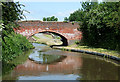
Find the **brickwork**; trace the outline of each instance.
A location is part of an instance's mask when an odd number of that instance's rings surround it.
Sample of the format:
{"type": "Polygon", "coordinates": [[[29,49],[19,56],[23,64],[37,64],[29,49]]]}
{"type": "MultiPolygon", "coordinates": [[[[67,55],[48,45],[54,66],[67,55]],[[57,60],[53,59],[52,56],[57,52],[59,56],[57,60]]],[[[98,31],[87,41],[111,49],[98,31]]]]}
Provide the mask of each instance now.
{"type": "Polygon", "coordinates": [[[48,31],[48,32],[52,32],[57,33],[63,36],[68,40],[80,40],[82,37],[82,33],[76,29],[79,28],[79,24],[77,23],[72,24],[71,22],[66,23],[62,22],[49,22],[35,21],[21,21],[17,23],[21,26],[18,28],[13,30],[16,30],[14,31],[25,36],[29,37],[37,33],[48,31]]]}

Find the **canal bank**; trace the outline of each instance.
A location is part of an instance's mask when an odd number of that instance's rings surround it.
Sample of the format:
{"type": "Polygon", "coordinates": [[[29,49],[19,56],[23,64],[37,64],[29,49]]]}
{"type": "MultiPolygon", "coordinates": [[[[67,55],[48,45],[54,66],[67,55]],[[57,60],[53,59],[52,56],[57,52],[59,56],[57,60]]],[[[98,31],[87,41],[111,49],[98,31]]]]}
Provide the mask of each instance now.
{"type": "MultiPolygon", "coordinates": [[[[91,48],[91,49],[88,49],[88,48],[82,48],[83,46],[82,47],[79,46],[79,47],[75,45],[73,46],[73,45],[69,46],[66,47],[64,46],[64,47],[63,46],[55,46],[53,47],[54,49],[60,49],[60,50],[64,50],[64,51],[79,52],[81,53],[91,54],[92,55],[100,56],[105,58],[109,58],[109,59],[116,60],[117,61],[120,62],[120,54],[116,52],[112,51],[111,52],[109,51],[109,53],[111,53],[111,54],[105,54],[108,53],[107,49],[106,52],[98,51],[91,48]],[[114,53],[112,54],[112,53],[114,53]]],[[[104,49],[101,49],[101,50],[104,50],[104,49]]],[[[100,49],[99,49],[100,50],[100,49]]]]}

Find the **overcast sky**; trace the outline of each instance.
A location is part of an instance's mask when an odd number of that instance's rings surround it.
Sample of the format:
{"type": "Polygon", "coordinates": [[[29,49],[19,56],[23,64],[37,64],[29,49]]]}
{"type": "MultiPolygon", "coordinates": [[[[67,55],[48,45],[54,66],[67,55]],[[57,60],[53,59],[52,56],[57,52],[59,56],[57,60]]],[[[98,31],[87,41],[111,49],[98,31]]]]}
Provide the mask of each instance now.
{"type": "Polygon", "coordinates": [[[25,16],[26,16],[27,20],[42,20],[44,16],[45,17],[54,16],[58,18],[58,21],[63,21],[64,19],[64,17],[69,17],[70,13],[72,13],[80,8],[81,8],[80,2],[19,2],[25,5],[26,6],[22,9],[24,9],[30,12],[31,13],[28,13],[24,12],[25,16]]]}

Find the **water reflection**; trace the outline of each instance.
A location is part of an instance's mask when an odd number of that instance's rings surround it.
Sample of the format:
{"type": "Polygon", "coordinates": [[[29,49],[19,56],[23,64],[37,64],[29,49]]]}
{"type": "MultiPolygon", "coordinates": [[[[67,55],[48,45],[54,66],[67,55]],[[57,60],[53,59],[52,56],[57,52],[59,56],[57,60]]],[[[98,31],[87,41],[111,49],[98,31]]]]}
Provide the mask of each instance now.
{"type": "Polygon", "coordinates": [[[40,52],[39,54],[31,54],[29,57],[29,59],[37,63],[46,64],[56,63],[54,62],[56,61],[60,62],[60,61],[65,58],[66,58],[66,56],[56,55],[50,55],[44,54],[40,52]]]}
{"type": "Polygon", "coordinates": [[[120,73],[119,66],[115,66],[114,64],[111,64],[111,62],[106,62],[103,60],[96,59],[84,58],[83,56],[82,60],[83,58],[83,65],[81,69],[82,76],[81,80],[87,80],[85,79],[90,80],[118,80],[120,78],[119,75],[120,73]]]}
{"type": "Polygon", "coordinates": [[[29,80],[27,79],[32,80],[75,80],[80,76],[78,75],[71,74],[67,75],[60,74],[56,74],[54,75],[49,75],[35,76],[21,76],[20,75],[19,80],[29,80]],[[72,78],[71,79],[71,77],[72,77],[72,78]]]}
{"type": "Polygon", "coordinates": [[[16,74],[19,76],[19,73],[21,75],[22,73],[23,77],[25,75],[32,75],[30,74],[35,75],[40,75],[41,73],[42,72],[53,73],[51,74],[56,73],[71,74],[79,74],[79,69],[82,65],[83,64],[79,62],[82,62],[81,58],[77,57],[76,59],[76,57],[68,56],[60,62],[52,64],[38,64],[28,59],[24,64],[19,65],[14,69],[16,74]]]}
{"type": "Polygon", "coordinates": [[[102,60],[98,57],[91,55],[89,55],[82,53],[71,52],[58,50],[51,49],[47,47],[47,50],[46,47],[43,45],[35,44],[33,45],[37,45],[37,46],[30,55],[33,54],[39,58],[39,60],[42,59],[42,63],[37,63],[34,61],[30,61],[32,60],[28,59],[22,64],[16,66],[12,72],[8,75],[5,76],[8,77],[4,79],[10,79],[27,80],[117,80],[119,79],[119,75],[118,75],[120,71],[118,69],[119,66],[117,66],[111,63],[112,62],[107,62],[104,60],[102,60]],[[41,53],[43,54],[40,54],[41,53]],[[38,55],[35,55],[36,54],[38,55]]]}

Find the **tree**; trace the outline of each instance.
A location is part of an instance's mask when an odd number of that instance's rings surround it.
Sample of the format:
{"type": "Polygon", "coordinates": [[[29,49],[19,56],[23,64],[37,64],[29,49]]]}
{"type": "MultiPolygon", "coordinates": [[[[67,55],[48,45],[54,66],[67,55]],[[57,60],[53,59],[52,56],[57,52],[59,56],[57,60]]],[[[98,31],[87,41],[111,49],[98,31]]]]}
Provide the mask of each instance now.
{"type": "Polygon", "coordinates": [[[43,17],[43,21],[46,21],[46,19],[47,18],[43,17]]]}
{"type": "MultiPolygon", "coordinates": [[[[17,56],[21,54],[22,54],[22,52],[29,49],[33,47],[31,43],[28,43],[30,42],[26,39],[27,38],[23,36],[14,32],[13,28],[15,28],[19,25],[17,25],[17,21],[23,19],[23,10],[21,10],[21,6],[24,6],[18,2],[14,3],[16,2],[0,2],[2,5],[2,21],[0,21],[1,22],[4,24],[0,24],[0,28],[1,26],[0,30],[2,27],[2,60],[4,64],[6,62],[7,63],[14,59],[17,56]]],[[[4,69],[4,66],[3,67],[4,69]]]]}
{"type": "Polygon", "coordinates": [[[119,20],[120,22],[120,18],[119,14],[120,16],[119,10],[120,12],[120,2],[104,2],[99,4],[95,2],[89,2],[91,3],[85,2],[82,3],[82,8],[78,10],[71,14],[70,15],[69,20],[72,21],[79,21],[81,22],[80,26],[80,30],[81,30],[83,34],[83,38],[82,40],[86,46],[87,45],[97,47],[101,47],[109,49],[115,49],[120,50],[120,36],[119,38],[120,34],[120,24],[119,20]]]}
{"type": "Polygon", "coordinates": [[[68,21],[70,20],[66,17],[65,16],[64,21],[68,21]]]}
{"type": "Polygon", "coordinates": [[[3,36],[6,35],[6,36],[8,35],[4,33],[6,32],[5,31],[8,33],[11,33],[13,30],[13,28],[17,27],[16,23],[15,22],[19,20],[24,18],[23,11],[25,10],[21,10],[21,6],[25,6],[23,5],[18,2],[14,3],[15,2],[1,2],[2,6],[2,21],[3,25],[1,26],[5,27],[1,30],[3,30],[3,35],[1,36],[5,37],[3,36]]]}
{"type": "Polygon", "coordinates": [[[58,21],[58,18],[55,18],[54,21],[58,21]]]}
{"type": "Polygon", "coordinates": [[[23,13],[24,10],[21,10],[21,6],[25,6],[23,5],[18,2],[14,3],[15,2],[2,2],[2,19],[4,22],[4,24],[8,24],[8,23],[17,21],[21,19],[23,19],[24,16],[23,13]]]}
{"type": "Polygon", "coordinates": [[[49,16],[48,18],[47,16],[47,21],[51,21],[49,16]]]}
{"type": "Polygon", "coordinates": [[[49,17],[45,18],[44,16],[43,21],[58,21],[58,18],[55,18],[55,16],[51,16],[53,17],[49,17]]]}

